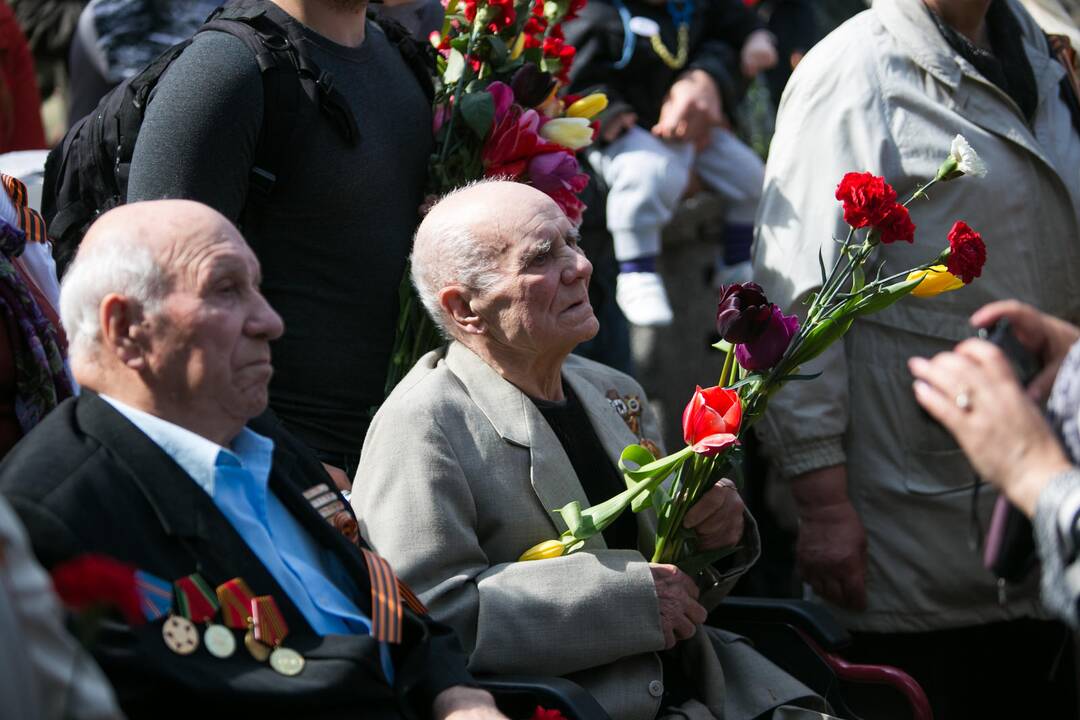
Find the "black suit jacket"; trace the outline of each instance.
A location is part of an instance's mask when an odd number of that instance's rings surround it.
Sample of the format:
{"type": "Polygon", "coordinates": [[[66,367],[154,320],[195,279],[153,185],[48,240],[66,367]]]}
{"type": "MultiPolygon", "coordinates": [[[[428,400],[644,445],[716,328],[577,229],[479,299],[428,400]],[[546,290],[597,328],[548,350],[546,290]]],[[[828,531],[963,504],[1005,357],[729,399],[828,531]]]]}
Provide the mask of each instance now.
{"type": "MultiPolygon", "coordinates": [[[[130,717],[217,716],[240,710],[247,717],[428,717],[434,695],[453,684],[472,684],[457,639],[448,628],[404,609],[404,642],[391,648],[396,674],[393,688],[382,677],[377,643],[367,636],[318,636],[211,499],[165,452],[98,395],[85,390],[79,398],[64,402],[17,445],[0,466],[0,486],[26,526],[39,559],[48,568],[82,553],[103,553],[171,581],[197,571],[213,586],[240,575],[257,595],[270,594],[276,599],[291,631],[284,644],[302,653],[308,663],[300,676],[284,677],[254,660],[241,645],[230,659],[213,658],[202,646],[193,655],[179,656],[168,650],[161,637],[162,619],[136,628],[113,622],[103,624],[93,652],[115,687],[124,710],[130,717]]],[[[359,549],[330,526],[301,494],[304,489],[320,483],[334,486],[309,450],[285,432],[271,415],[254,420],[249,427],[276,442],[269,487],[315,540],[339,558],[356,583],[358,607],[370,614],[370,587],[365,563],[359,549]]]]}

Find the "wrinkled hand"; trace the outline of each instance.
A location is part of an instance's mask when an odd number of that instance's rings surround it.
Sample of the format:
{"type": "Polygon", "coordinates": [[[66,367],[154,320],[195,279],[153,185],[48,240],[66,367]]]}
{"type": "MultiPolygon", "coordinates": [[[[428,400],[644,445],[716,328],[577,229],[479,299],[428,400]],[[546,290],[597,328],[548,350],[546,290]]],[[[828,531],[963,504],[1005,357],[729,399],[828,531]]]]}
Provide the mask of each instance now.
{"type": "Polygon", "coordinates": [[[434,699],[432,717],[436,720],[509,720],[498,709],[490,693],[481,689],[463,686],[454,686],[440,692],[434,699]]]}
{"type": "Polygon", "coordinates": [[[940,353],[931,360],[916,357],[909,360],[909,368],[916,379],[914,388],[917,401],[952,433],[979,475],[1005,493],[1010,500],[1029,516],[1033,515],[1039,493],[1053,475],[1069,468],[1070,464],[1039,410],[1020,386],[1005,355],[991,343],[976,338],[959,344],[953,352],[940,353]],[[965,410],[957,405],[956,398],[960,391],[968,395],[969,403],[965,410]]]}
{"type": "Polygon", "coordinates": [[[721,99],[715,83],[709,75],[702,70],[695,69],[687,73],[672,85],[662,106],[658,120],[651,130],[654,135],[667,140],[691,142],[700,148],[709,141],[709,130],[722,124],[723,118],[721,99]]]}
{"type": "Polygon", "coordinates": [[[729,547],[736,545],[743,535],[745,506],[733,482],[726,478],[719,481],[690,508],[684,519],[683,526],[696,531],[700,550],[712,550],[729,547]]]}
{"type": "Polygon", "coordinates": [[[606,143],[610,143],[616,140],[625,132],[631,128],[637,123],[638,117],[636,113],[630,112],[625,112],[618,115],[603,125],[601,133],[601,140],[606,143]]]}
{"type": "Polygon", "coordinates": [[[659,604],[661,625],[665,638],[665,649],[670,649],[678,642],[692,637],[696,631],[696,626],[704,622],[707,617],[707,611],[697,601],[699,590],[694,582],[690,577],[673,565],[650,564],[659,604]]]}
{"type": "Polygon", "coordinates": [[[752,79],[760,73],[775,66],[778,61],[778,55],[774,39],[771,33],[765,30],[759,30],[752,33],[743,44],[740,53],[741,71],[745,78],[752,79]]]}
{"type": "Polygon", "coordinates": [[[839,606],[860,611],[866,607],[865,579],[867,559],[867,542],[864,528],[858,515],[846,496],[846,467],[841,465],[815,471],[801,476],[792,483],[799,513],[799,526],[796,547],[796,563],[801,576],[819,596],[839,606]]]}
{"type": "Polygon", "coordinates": [[[1065,321],[1040,312],[1033,307],[1015,300],[1007,300],[987,304],[973,314],[970,322],[976,327],[988,327],[1004,317],[1009,320],[1017,340],[1029,350],[1039,356],[1044,367],[1028,386],[1027,393],[1036,402],[1046,402],[1062,362],[1072,345],[1080,339],[1080,329],[1065,321]]]}

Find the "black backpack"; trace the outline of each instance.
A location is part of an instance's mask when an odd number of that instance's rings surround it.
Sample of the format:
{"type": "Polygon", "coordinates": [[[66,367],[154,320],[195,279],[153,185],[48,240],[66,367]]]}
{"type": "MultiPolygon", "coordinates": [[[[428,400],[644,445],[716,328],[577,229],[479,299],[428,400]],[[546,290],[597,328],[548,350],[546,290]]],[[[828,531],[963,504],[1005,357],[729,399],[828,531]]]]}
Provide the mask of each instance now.
{"type": "MultiPolygon", "coordinates": [[[[150,96],[167,67],[190,45],[190,39],[169,48],[138,74],[121,83],[102,98],[95,110],[72,126],[63,139],[47,156],[42,193],[42,213],[52,240],[58,272],[63,275],[87,229],[99,214],[126,202],[130,164],[150,96]]],[[[322,112],[351,146],[360,141],[356,119],[328,73],[320,70],[300,49],[301,44],[266,14],[266,0],[233,0],[211,14],[197,32],[212,30],[226,32],[240,39],[251,49],[262,75],[264,90],[263,122],[250,175],[251,190],[241,219],[272,196],[280,167],[284,167],[301,102],[317,102],[322,112]]],[[[396,46],[428,97],[432,98],[431,57],[399,24],[381,18],[377,21],[391,43],[396,46]]]]}

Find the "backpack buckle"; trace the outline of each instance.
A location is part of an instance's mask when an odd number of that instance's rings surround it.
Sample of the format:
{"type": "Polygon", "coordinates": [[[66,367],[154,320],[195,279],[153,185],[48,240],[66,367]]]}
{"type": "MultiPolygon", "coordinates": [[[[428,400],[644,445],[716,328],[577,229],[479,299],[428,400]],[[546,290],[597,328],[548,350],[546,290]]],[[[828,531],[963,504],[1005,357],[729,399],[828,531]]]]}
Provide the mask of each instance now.
{"type": "Polygon", "coordinates": [[[314,83],[323,95],[328,96],[332,93],[334,84],[334,79],[331,73],[322,69],[319,76],[314,83]]]}

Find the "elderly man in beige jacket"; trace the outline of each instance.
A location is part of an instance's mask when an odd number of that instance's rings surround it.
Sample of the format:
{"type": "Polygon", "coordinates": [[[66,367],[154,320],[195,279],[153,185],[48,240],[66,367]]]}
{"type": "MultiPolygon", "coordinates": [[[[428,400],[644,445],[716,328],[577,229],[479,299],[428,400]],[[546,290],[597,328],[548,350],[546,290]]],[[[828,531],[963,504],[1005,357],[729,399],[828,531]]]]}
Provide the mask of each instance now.
{"type": "Polygon", "coordinates": [[[703,548],[740,544],[712,591],[700,594],[693,580],[673,566],[651,564],[640,551],[655,537],[655,515],[627,513],[580,552],[556,558],[518,563],[523,551],[564,531],[566,526],[551,510],[576,500],[586,507],[626,488],[614,465],[625,445],[660,437],[641,387],[625,374],[568,353],[598,330],[586,290],[592,267],[576,244],[576,230],[551,198],[525,185],[504,182],[480,184],[447,197],[430,212],[418,231],[413,256],[413,277],[428,310],[453,340],[448,346],[424,356],[383,405],[369,430],[353,490],[353,502],[366,538],[420,594],[434,616],[455,627],[470,655],[470,668],[477,673],[524,673],[566,676],[586,687],[615,720],[648,720],[660,714],[703,719],[820,716],[785,704],[798,703],[820,709],[823,702],[736,637],[701,625],[706,612],[758,556],[758,532],[732,484],[722,481],[687,516],[703,548]]]}
{"type": "MultiPolygon", "coordinates": [[[[797,558],[804,581],[857,632],[875,660],[902,665],[929,689],[938,718],[954,713],[975,718],[966,700],[998,682],[1023,684],[1049,667],[1066,637],[1057,627],[1015,620],[1041,617],[1035,580],[1022,587],[999,587],[970,546],[974,472],[951,437],[919,411],[912,394],[907,357],[934,354],[973,334],[967,317],[990,300],[1015,296],[1059,317],[1078,318],[1080,257],[1080,137],[1062,93],[1063,67],[1049,52],[1042,32],[1014,0],[876,0],[872,8],[844,24],[806,55],[784,93],[770,154],[754,252],[755,278],[778,304],[796,313],[819,284],[819,246],[830,265],[846,228],[833,189],[846,171],[882,174],[902,195],[933,176],[956,134],[963,134],[990,168],[986,178],[970,177],[933,189],[933,202],[914,202],[910,213],[918,229],[915,246],[900,242],[882,248],[878,258],[895,271],[917,265],[943,245],[953,221],[963,219],[983,234],[990,255],[982,277],[969,288],[930,300],[907,299],[886,311],[857,321],[846,338],[803,372],[826,371],[814,382],[792,384],[772,400],[767,418],[759,427],[775,469],[789,482],[799,514],[797,558]]],[[[978,496],[976,510],[984,528],[995,496],[989,490],[978,496]]],[[[998,704],[986,716],[1004,716],[998,704]]]]}

